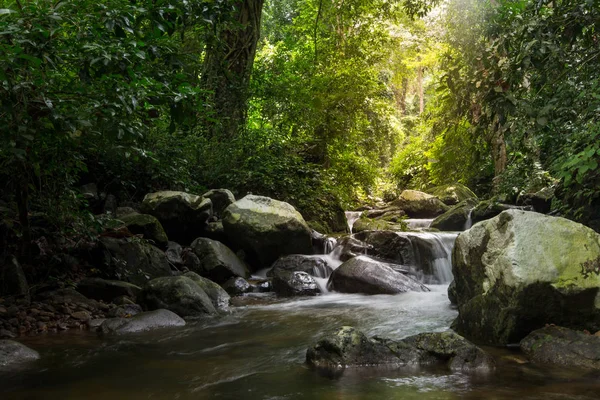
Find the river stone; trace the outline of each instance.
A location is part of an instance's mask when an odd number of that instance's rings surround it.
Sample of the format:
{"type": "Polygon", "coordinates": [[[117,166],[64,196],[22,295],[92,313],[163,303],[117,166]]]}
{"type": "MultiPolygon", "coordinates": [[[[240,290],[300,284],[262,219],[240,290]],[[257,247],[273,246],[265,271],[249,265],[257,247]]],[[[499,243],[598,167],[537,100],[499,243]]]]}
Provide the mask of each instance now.
{"type": "Polygon", "coordinates": [[[158,246],[162,248],[166,247],[168,242],[168,238],[163,228],[158,219],[151,215],[147,214],[130,214],[121,217],[120,220],[123,221],[131,233],[136,234],[141,234],[146,239],[153,241],[158,246]]]}
{"type": "Polygon", "coordinates": [[[38,352],[18,342],[11,340],[0,340],[0,367],[13,366],[22,363],[39,359],[40,357],[38,352]]]}
{"type": "Polygon", "coordinates": [[[174,312],[182,317],[189,317],[216,314],[217,312],[208,294],[193,280],[188,277],[182,276],[175,277],[165,277],[152,280],[145,285],[140,296],[140,303],[147,309],[154,310],[163,308],[174,312]]]}
{"type": "Polygon", "coordinates": [[[112,302],[116,298],[122,296],[126,296],[133,299],[141,292],[141,288],[138,286],[127,282],[101,279],[102,278],[86,278],[77,284],[77,290],[86,297],[98,300],[102,300],[108,303],[112,302]]]}
{"type": "Polygon", "coordinates": [[[191,279],[199,285],[209,297],[214,305],[215,309],[222,311],[229,311],[230,296],[220,285],[193,272],[188,272],[182,275],[191,279]]]}
{"type": "Polygon", "coordinates": [[[232,296],[239,296],[252,291],[252,287],[244,278],[238,277],[233,277],[223,284],[222,286],[225,291],[232,296]]]}
{"type": "Polygon", "coordinates": [[[123,334],[138,333],[158,329],[172,327],[178,327],[185,326],[186,322],[178,315],[166,309],[160,309],[156,310],[140,313],[130,318],[113,318],[105,320],[100,327],[101,334],[123,334]]]}
{"type": "Polygon", "coordinates": [[[257,269],[268,267],[281,256],[291,254],[310,254],[312,249],[311,242],[311,231],[300,213],[295,210],[290,204],[265,197],[252,195],[248,195],[229,206],[224,212],[223,219],[223,224],[226,233],[231,242],[245,251],[248,261],[257,269]]]}
{"type": "Polygon", "coordinates": [[[328,289],[343,293],[386,294],[395,294],[410,291],[419,291],[417,292],[430,291],[427,287],[410,277],[392,268],[390,264],[377,261],[365,256],[359,256],[345,262],[336,269],[332,274],[328,283],[328,289]]]}
{"type": "Polygon", "coordinates": [[[190,246],[192,251],[198,258],[199,264],[192,271],[204,276],[217,283],[224,283],[229,279],[233,277],[249,277],[249,272],[243,262],[239,259],[235,253],[222,243],[208,238],[197,238],[190,246]]]}
{"type": "Polygon", "coordinates": [[[104,262],[99,267],[104,273],[120,280],[128,281],[137,285],[142,285],[151,279],[159,277],[171,275],[171,270],[167,259],[165,253],[154,246],[135,238],[123,238],[101,237],[100,242],[104,251],[104,256],[95,262],[104,262]]]}
{"type": "Polygon", "coordinates": [[[398,264],[411,265],[415,263],[415,258],[411,240],[406,236],[397,234],[396,232],[386,231],[368,231],[358,233],[352,236],[357,239],[367,244],[364,254],[392,263],[398,264]]]}
{"type": "Polygon", "coordinates": [[[320,256],[292,255],[289,255],[280,258],[274,263],[271,270],[267,274],[267,276],[275,276],[276,270],[281,269],[287,271],[300,271],[316,277],[325,278],[329,277],[334,270],[324,257],[320,256]]]}
{"type": "Polygon", "coordinates": [[[600,330],[600,235],[587,227],[569,220],[526,211],[508,210],[489,220],[476,224],[469,230],[459,235],[453,253],[453,271],[456,288],[455,292],[459,315],[452,326],[460,333],[474,340],[499,345],[518,342],[529,333],[549,323],[579,329],[586,329],[594,332],[600,330]]]}
{"type": "Polygon", "coordinates": [[[370,245],[358,239],[359,235],[353,235],[351,236],[346,236],[339,239],[337,241],[334,253],[341,261],[346,261],[362,254],[367,254],[370,248],[370,245]]]}
{"type": "Polygon", "coordinates": [[[466,226],[469,216],[473,209],[477,204],[476,199],[470,199],[461,202],[448,210],[448,211],[434,219],[430,227],[442,231],[462,231],[471,227],[466,226]]]}
{"type": "Polygon", "coordinates": [[[532,332],[521,341],[520,345],[521,349],[529,358],[532,362],[540,364],[553,364],[571,368],[576,367],[596,370],[600,370],[600,337],[562,327],[554,326],[548,326],[532,332]]]}
{"type": "Polygon", "coordinates": [[[345,326],[321,339],[307,350],[306,362],[310,365],[319,369],[336,370],[352,367],[388,365],[389,366],[411,366],[444,364],[453,371],[474,372],[487,372],[495,369],[495,363],[492,357],[462,337],[452,332],[424,333],[406,338],[399,341],[377,337],[369,338],[361,332],[352,327],[345,326]]]}
{"type": "Polygon", "coordinates": [[[274,273],[272,283],[273,291],[279,295],[288,297],[295,296],[315,296],[322,292],[313,277],[305,272],[297,271],[291,271],[279,268],[274,273]]]}
{"type": "Polygon", "coordinates": [[[467,187],[459,183],[454,184],[438,186],[428,190],[427,192],[432,195],[439,198],[443,203],[449,206],[456,205],[466,200],[471,200],[478,201],[478,196],[467,187]]]}
{"type": "Polygon", "coordinates": [[[236,200],[232,192],[226,189],[212,189],[202,195],[202,197],[206,198],[211,200],[213,207],[213,214],[218,217],[222,216],[223,211],[231,204],[235,202],[236,200]]]}
{"type": "Polygon", "coordinates": [[[160,221],[169,238],[178,242],[185,244],[189,243],[194,239],[200,235],[207,221],[212,215],[212,204],[211,200],[203,197],[183,192],[171,191],[161,191],[147,194],[142,202],[141,209],[143,213],[152,215],[160,221]]]}
{"type": "Polygon", "coordinates": [[[448,211],[449,207],[436,197],[422,192],[411,190],[404,190],[398,199],[394,200],[391,204],[392,206],[397,207],[405,211],[410,218],[434,218],[448,211]]]}

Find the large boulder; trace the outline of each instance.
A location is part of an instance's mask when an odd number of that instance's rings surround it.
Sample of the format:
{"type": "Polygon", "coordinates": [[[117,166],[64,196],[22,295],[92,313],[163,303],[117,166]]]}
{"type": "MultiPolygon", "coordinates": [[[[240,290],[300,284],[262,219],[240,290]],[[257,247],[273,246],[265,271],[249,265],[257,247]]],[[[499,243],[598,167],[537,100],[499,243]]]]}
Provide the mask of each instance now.
{"type": "Polygon", "coordinates": [[[386,294],[395,294],[410,291],[429,291],[429,289],[419,282],[399,271],[402,266],[393,266],[397,269],[392,268],[393,265],[377,261],[365,256],[358,256],[345,262],[334,271],[331,276],[328,283],[328,288],[335,291],[345,293],[386,294]]]}
{"type": "Polygon", "coordinates": [[[297,271],[290,271],[283,269],[277,269],[274,273],[272,283],[273,291],[282,296],[315,296],[322,292],[313,277],[305,272],[297,271]]]}
{"type": "Polygon", "coordinates": [[[112,278],[130,282],[141,286],[149,280],[154,278],[171,275],[171,270],[168,261],[164,252],[146,242],[133,238],[123,238],[101,237],[100,256],[94,261],[100,270],[106,275],[112,278]]]}
{"type": "Polygon", "coordinates": [[[233,277],[249,277],[249,271],[243,262],[239,259],[235,253],[222,243],[208,238],[198,238],[189,246],[193,252],[198,258],[198,263],[193,270],[202,276],[206,277],[213,281],[221,284],[233,277]]]}
{"type": "Polygon", "coordinates": [[[454,206],[448,211],[434,219],[430,226],[432,228],[442,231],[462,231],[470,228],[472,222],[472,218],[470,219],[473,209],[477,204],[476,200],[472,199],[470,200],[466,200],[454,206]]]}
{"type": "Polygon", "coordinates": [[[494,199],[489,200],[481,201],[473,208],[471,216],[473,224],[482,221],[493,218],[501,213],[501,212],[512,209],[521,209],[524,207],[517,207],[512,205],[506,204],[501,203],[494,199]]]}
{"type": "Polygon", "coordinates": [[[122,296],[127,296],[128,298],[135,299],[142,289],[138,286],[127,282],[101,279],[102,278],[86,278],[77,284],[77,290],[86,297],[97,300],[102,300],[106,302],[111,302],[116,298],[122,296]]]}
{"type": "Polygon", "coordinates": [[[461,184],[457,183],[456,184],[444,185],[435,187],[426,191],[430,194],[439,198],[445,205],[452,206],[458,204],[463,201],[471,199],[477,201],[478,198],[476,194],[472,192],[469,188],[461,184]]]}
{"type": "Polygon", "coordinates": [[[142,212],[156,217],[160,222],[170,239],[185,244],[189,243],[194,239],[200,235],[208,220],[212,215],[212,204],[211,200],[203,197],[183,192],[171,191],[163,191],[147,194],[144,198],[141,207],[142,212]]]}
{"type": "Polygon", "coordinates": [[[415,263],[415,256],[412,242],[408,235],[400,235],[395,232],[387,231],[363,231],[352,236],[367,245],[364,250],[363,253],[375,258],[383,260],[392,263],[406,265],[411,265],[415,263]]]}
{"type": "Polygon", "coordinates": [[[230,295],[218,284],[193,272],[187,272],[182,276],[192,279],[209,297],[215,308],[220,311],[229,311],[230,295]]]}
{"type": "Polygon", "coordinates": [[[228,206],[236,201],[235,197],[232,192],[226,189],[212,189],[202,195],[202,197],[206,198],[211,200],[213,208],[213,214],[218,217],[221,217],[223,212],[228,206]]]}
{"type": "Polygon", "coordinates": [[[127,334],[144,332],[158,329],[185,326],[186,322],[178,315],[166,309],[160,309],[156,310],[140,313],[130,318],[113,318],[105,320],[99,328],[100,332],[104,334],[127,334]]]}
{"type": "Polygon", "coordinates": [[[422,192],[411,190],[404,190],[398,199],[395,200],[390,204],[401,209],[411,218],[433,218],[446,212],[449,208],[449,207],[436,197],[422,192]]]}
{"type": "Polygon", "coordinates": [[[182,317],[192,317],[216,314],[217,312],[210,297],[193,279],[183,276],[167,277],[154,279],[145,285],[139,297],[139,303],[149,310],[154,310],[163,308],[174,312],[182,317]]]}
{"type": "Polygon", "coordinates": [[[306,362],[310,365],[319,369],[332,370],[339,370],[350,367],[387,366],[413,366],[434,365],[438,364],[445,365],[451,370],[465,372],[489,372],[495,368],[495,362],[493,358],[482,350],[462,337],[452,332],[424,333],[409,337],[398,341],[377,337],[369,338],[355,328],[345,326],[324,337],[308,349],[306,356],[306,362]]]}
{"type": "Polygon", "coordinates": [[[453,253],[453,271],[455,282],[455,295],[459,314],[453,326],[459,333],[474,340],[494,344],[516,343],[532,331],[550,323],[579,329],[600,330],[600,303],[598,294],[600,287],[600,235],[585,226],[568,220],[525,211],[507,210],[494,218],[474,225],[471,229],[459,235],[453,253]]]}
{"type": "Polygon", "coordinates": [[[596,370],[600,370],[600,336],[592,335],[562,327],[554,326],[548,326],[532,332],[521,341],[520,345],[521,349],[528,357],[532,362],[540,364],[553,364],[571,368],[576,367],[596,370]]]}
{"type": "Polygon", "coordinates": [[[229,206],[224,212],[223,219],[223,225],[229,240],[245,252],[248,260],[256,269],[269,266],[280,256],[291,254],[310,254],[312,249],[311,240],[311,231],[300,213],[295,210],[290,204],[265,197],[252,195],[248,195],[229,206]]]}
{"type": "Polygon", "coordinates": [[[325,278],[329,277],[333,271],[333,268],[324,256],[291,255],[290,255],[279,258],[273,265],[272,270],[268,271],[267,276],[274,276],[278,270],[293,271],[297,271],[304,272],[316,277],[325,278]]]}
{"type": "Polygon", "coordinates": [[[517,201],[517,205],[526,206],[531,206],[535,212],[546,213],[550,212],[552,204],[552,201],[555,196],[555,187],[550,186],[540,189],[539,191],[531,193],[523,193],[518,196],[517,201]]]}
{"type": "Polygon", "coordinates": [[[11,340],[0,340],[0,367],[14,366],[14,365],[39,359],[40,357],[38,352],[18,342],[11,340]]]}
{"type": "Polygon", "coordinates": [[[124,222],[130,232],[134,234],[141,234],[146,239],[153,241],[158,246],[162,248],[166,247],[168,242],[168,238],[160,222],[154,216],[147,214],[127,214],[119,219],[124,222]]]}

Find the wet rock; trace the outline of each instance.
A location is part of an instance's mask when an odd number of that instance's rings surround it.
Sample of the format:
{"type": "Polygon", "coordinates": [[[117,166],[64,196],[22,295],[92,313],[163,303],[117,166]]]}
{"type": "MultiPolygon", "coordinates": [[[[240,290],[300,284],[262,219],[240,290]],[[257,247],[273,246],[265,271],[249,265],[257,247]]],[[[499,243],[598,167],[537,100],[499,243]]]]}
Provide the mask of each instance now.
{"type": "Polygon", "coordinates": [[[471,227],[466,225],[470,215],[477,203],[475,199],[469,199],[471,200],[466,200],[452,207],[448,211],[434,219],[430,227],[442,231],[462,231],[471,227]]]}
{"type": "Polygon", "coordinates": [[[0,265],[0,295],[12,295],[19,296],[29,299],[29,286],[24,271],[15,256],[10,256],[6,262],[0,265]]]}
{"type": "Polygon", "coordinates": [[[305,272],[297,271],[292,271],[281,269],[275,270],[272,282],[273,290],[275,292],[279,295],[288,297],[295,296],[315,296],[322,292],[313,277],[305,272]]]}
{"type": "Polygon", "coordinates": [[[600,370],[600,336],[591,335],[587,333],[572,330],[567,328],[555,326],[548,326],[537,330],[533,331],[521,341],[520,345],[521,349],[528,357],[533,362],[539,364],[553,364],[571,368],[574,367],[587,369],[600,370]]]}
{"type": "Polygon", "coordinates": [[[388,231],[368,231],[355,234],[354,238],[364,243],[365,245],[362,253],[391,263],[408,265],[415,263],[415,257],[412,243],[408,236],[400,235],[394,232],[388,231]]]}
{"type": "Polygon", "coordinates": [[[300,213],[287,203],[260,196],[248,195],[229,206],[223,213],[223,226],[230,241],[243,250],[247,256],[247,260],[257,269],[270,266],[275,260],[284,255],[293,254],[309,254],[311,250],[311,231],[300,213]]]}
{"type": "Polygon", "coordinates": [[[551,217],[532,212],[509,210],[494,218],[477,224],[458,236],[453,254],[453,272],[456,288],[456,298],[459,314],[453,326],[455,330],[467,337],[481,342],[499,345],[518,342],[531,332],[550,323],[577,329],[585,329],[594,332],[600,329],[600,305],[596,299],[600,287],[600,235],[583,225],[561,218],[551,217]]]}
{"type": "Polygon", "coordinates": [[[410,218],[433,218],[447,211],[450,208],[436,197],[422,192],[410,190],[406,190],[401,193],[400,197],[392,202],[391,205],[399,208],[405,211],[410,218]]]}
{"type": "Polygon", "coordinates": [[[88,321],[91,319],[91,315],[90,312],[86,311],[78,311],[72,313],[71,316],[73,318],[80,321],[88,321]]]}
{"type": "Polygon", "coordinates": [[[14,366],[14,365],[39,359],[40,357],[38,352],[18,342],[10,340],[0,340],[0,367],[14,366]]]}
{"type": "Polygon", "coordinates": [[[353,223],[352,232],[357,233],[367,231],[402,231],[406,229],[406,227],[400,223],[395,223],[377,219],[372,219],[362,216],[353,223]]]}
{"type": "Polygon", "coordinates": [[[220,242],[206,238],[198,238],[190,245],[191,249],[198,258],[199,264],[193,271],[218,283],[224,283],[232,277],[249,277],[249,271],[241,260],[226,246],[220,242]]]}
{"type": "Polygon", "coordinates": [[[115,318],[115,317],[120,318],[126,318],[142,313],[143,311],[141,306],[136,304],[126,304],[114,308],[108,313],[108,317],[115,318]]]}
{"type": "Polygon", "coordinates": [[[158,219],[163,227],[169,238],[181,243],[186,244],[200,235],[207,221],[212,215],[212,204],[211,200],[195,195],[183,192],[171,191],[164,191],[147,194],[144,198],[141,208],[144,213],[152,215],[158,219]]]}
{"type": "Polygon", "coordinates": [[[86,278],[77,284],[77,290],[86,297],[97,300],[102,300],[106,302],[111,302],[116,298],[122,296],[126,296],[133,299],[141,292],[141,288],[138,286],[127,282],[101,279],[102,278],[86,278]]]}
{"type": "Polygon", "coordinates": [[[139,297],[140,304],[149,310],[162,309],[167,309],[183,317],[198,316],[216,314],[217,312],[210,298],[204,290],[193,280],[184,276],[178,276],[176,277],[165,277],[152,280],[145,285],[139,297]]]}
{"type": "Polygon", "coordinates": [[[159,277],[171,275],[171,270],[164,252],[153,246],[138,239],[130,238],[124,238],[102,237],[100,241],[102,245],[101,249],[103,255],[102,259],[97,260],[98,268],[120,280],[128,281],[137,285],[142,285],[151,279],[159,277]]]}
{"type": "Polygon", "coordinates": [[[409,337],[399,341],[377,337],[369,338],[354,328],[345,326],[335,332],[324,337],[308,349],[305,361],[310,365],[319,369],[332,370],[338,370],[350,367],[362,367],[383,365],[392,366],[403,366],[432,365],[439,364],[446,365],[450,370],[468,372],[489,372],[495,368],[495,363],[492,357],[462,337],[452,332],[430,333],[425,333],[409,337]]]}
{"type": "Polygon", "coordinates": [[[449,206],[456,205],[466,200],[473,200],[477,201],[478,197],[467,187],[461,184],[457,183],[456,184],[446,185],[435,187],[431,189],[427,190],[427,193],[437,197],[445,204],[449,206]]]}
{"type": "Polygon", "coordinates": [[[120,220],[124,222],[130,232],[134,234],[139,234],[143,235],[144,239],[150,240],[156,244],[159,248],[165,248],[168,243],[168,238],[163,228],[158,219],[151,215],[145,214],[131,214],[120,217],[120,220]]]}
{"type": "Polygon", "coordinates": [[[295,271],[300,271],[316,277],[325,278],[330,276],[333,271],[332,267],[328,262],[326,258],[321,256],[293,255],[289,255],[280,258],[274,263],[271,270],[267,274],[267,276],[276,276],[276,270],[295,271]]]}
{"type": "Polygon", "coordinates": [[[116,318],[108,319],[101,324],[100,329],[103,334],[122,334],[137,333],[164,328],[185,326],[186,324],[184,320],[176,314],[166,309],[159,309],[154,311],[144,312],[136,315],[130,318],[116,318]]]}
{"type": "Polygon", "coordinates": [[[222,285],[223,289],[232,296],[238,296],[252,291],[252,286],[244,279],[239,277],[235,277],[230,279],[222,285]]]}
{"type": "Polygon", "coordinates": [[[206,198],[211,200],[213,207],[213,212],[216,217],[221,217],[223,212],[228,206],[236,201],[236,200],[232,192],[226,189],[212,189],[202,195],[202,197],[206,198]]]}
{"type": "Polygon", "coordinates": [[[391,265],[377,261],[365,256],[359,256],[345,262],[334,271],[331,276],[328,283],[328,288],[335,291],[345,293],[384,294],[395,294],[410,291],[430,291],[427,287],[410,277],[398,271],[403,267],[399,266],[393,266],[397,269],[392,268],[391,265]]]}
{"type": "Polygon", "coordinates": [[[224,311],[229,311],[230,296],[220,285],[206,278],[202,277],[197,274],[193,272],[188,272],[182,275],[191,279],[199,285],[210,298],[214,306],[217,310],[224,311]]]}

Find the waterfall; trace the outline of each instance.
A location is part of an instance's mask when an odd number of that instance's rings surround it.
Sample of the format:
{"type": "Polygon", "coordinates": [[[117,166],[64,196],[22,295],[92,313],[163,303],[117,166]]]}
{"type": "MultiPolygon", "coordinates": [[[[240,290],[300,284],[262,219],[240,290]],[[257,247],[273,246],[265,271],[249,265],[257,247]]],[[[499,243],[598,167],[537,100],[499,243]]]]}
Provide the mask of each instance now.
{"type": "Polygon", "coordinates": [[[352,234],[352,229],[354,224],[360,217],[362,213],[362,211],[346,211],[345,214],[350,234],[352,234]]]}
{"type": "Polygon", "coordinates": [[[434,219],[410,219],[410,218],[403,221],[407,223],[409,229],[414,230],[429,229],[434,219]]]}
{"type": "Polygon", "coordinates": [[[468,216],[464,226],[464,230],[467,230],[471,228],[473,224],[472,221],[472,215],[473,209],[470,209],[468,213],[468,216]]]}

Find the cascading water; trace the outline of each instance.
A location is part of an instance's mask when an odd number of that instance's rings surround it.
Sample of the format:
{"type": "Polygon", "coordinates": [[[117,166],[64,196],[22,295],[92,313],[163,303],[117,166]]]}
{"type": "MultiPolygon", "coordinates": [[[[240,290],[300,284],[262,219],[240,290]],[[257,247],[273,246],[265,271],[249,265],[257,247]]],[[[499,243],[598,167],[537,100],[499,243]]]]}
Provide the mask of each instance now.
{"type": "Polygon", "coordinates": [[[472,219],[472,215],[473,209],[470,209],[468,213],[468,216],[464,226],[464,230],[467,230],[471,228],[473,224],[472,219]]]}
{"type": "Polygon", "coordinates": [[[409,229],[414,230],[419,230],[431,228],[430,227],[434,219],[412,219],[410,218],[403,221],[407,223],[409,229]]]}
{"type": "Polygon", "coordinates": [[[346,211],[345,214],[350,234],[352,234],[353,231],[352,231],[354,223],[359,219],[362,213],[362,211],[346,211]]]}
{"type": "Polygon", "coordinates": [[[416,275],[426,284],[448,284],[453,280],[452,271],[451,256],[453,247],[458,233],[417,232],[416,232],[397,232],[397,235],[407,238],[411,242],[412,257],[409,256],[405,263],[412,268],[416,275]]]}

